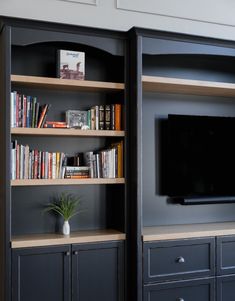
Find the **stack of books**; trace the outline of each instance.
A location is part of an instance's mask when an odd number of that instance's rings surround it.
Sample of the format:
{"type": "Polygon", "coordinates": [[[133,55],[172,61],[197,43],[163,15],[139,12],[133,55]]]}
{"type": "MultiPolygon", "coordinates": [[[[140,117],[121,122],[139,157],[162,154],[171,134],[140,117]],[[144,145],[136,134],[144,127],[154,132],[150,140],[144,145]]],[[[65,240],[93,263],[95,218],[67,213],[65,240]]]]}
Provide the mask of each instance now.
{"type": "Polygon", "coordinates": [[[122,178],[123,176],[123,141],[122,141],[112,145],[111,147],[97,152],[86,152],[84,153],[84,157],[86,164],[89,168],[90,176],[92,178],[122,178]]]}
{"type": "Polygon", "coordinates": [[[20,145],[16,140],[12,142],[11,154],[12,158],[11,171],[11,177],[13,180],[18,179],[59,179],[64,178],[65,170],[64,164],[65,158],[65,154],[61,152],[49,152],[37,150],[30,150],[28,145],[20,145]]]}
{"type": "Polygon", "coordinates": [[[11,126],[12,128],[16,127],[37,128],[42,128],[45,124],[49,108],[50,108],[50,104],[40,105],[40,103],[38,102],[36,97],[28,96],[19,93],[15,91],[11,93],[11,126]]]}
{"type": "Polygon", "coordinates": [[[54,152],[42,151],[35,149],[31,150],[28,145],[20,145],[17,140],[12,142],[11,149],[11,177],[13,180],[18,179],[60,179],[64,178],[68,179],[95,178],[123,178],[123,141],[118,142],[113,144],[108,148],[99,151],[93,152],[78,153],[77,155],[71,157],[62,152],[54,152]]]}
{"type": "Polygon", "coordinates": [[[89,167],[87,166],[66,166],[65,169],[65,178],[78,179],[85,178],[89,178],[89,167]]]}

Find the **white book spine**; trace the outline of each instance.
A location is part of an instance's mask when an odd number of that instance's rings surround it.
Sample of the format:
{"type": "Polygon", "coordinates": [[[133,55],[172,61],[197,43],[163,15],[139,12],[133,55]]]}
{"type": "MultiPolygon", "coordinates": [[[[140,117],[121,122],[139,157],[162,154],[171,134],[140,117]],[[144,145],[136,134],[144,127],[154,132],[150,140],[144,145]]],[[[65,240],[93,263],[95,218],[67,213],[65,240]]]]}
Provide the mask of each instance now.
{"type": "Polygon", "coordinates": [[[11,179],[14,180],[16,179],[16,149],[12,149],[11,152],[11,163],[12,161],[11,166],[11,179]]]}
{"type": "Polygon", "coordinates": [[[52,179],[56,179],[56,153],[52,153],[52,179]]]}
{"type": "Polygon", "coordinates": [[[25,147],[25,152],[24,167],[24,179],[28,179],[28,172],[29,156],[29,147],[27,144],[25,147]]]}
{"type": "Polygon", "coordinates": [[[32,152],[30,152],[29,155],[29,162],[28,171],[29,177],[27,178],[32,179],[32,152]]]}
{"type": "Polygon", "coordinates": [[[95,106],[95,129],[98,130],[99,130],[99,106],[97,106],[99,105],[95,106]]]}

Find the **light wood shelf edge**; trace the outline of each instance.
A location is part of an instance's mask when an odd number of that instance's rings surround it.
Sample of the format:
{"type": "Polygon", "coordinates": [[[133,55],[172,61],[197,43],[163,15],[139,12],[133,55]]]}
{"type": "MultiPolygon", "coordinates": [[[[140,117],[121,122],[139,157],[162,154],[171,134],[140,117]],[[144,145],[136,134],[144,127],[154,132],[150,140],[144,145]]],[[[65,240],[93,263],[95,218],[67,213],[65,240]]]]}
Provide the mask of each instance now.
{"type": "Polygon", "coordinates": [[[100,242],[117,241],[126,240],[126,234],[115,230],[108,229],[106,230],[89,230],[79,231],[72,233],[68,237],[61,234],[41,234],[21,236],[17,237],[13,237],[11,241],[11,248],[23,248],[32,247],[49,246],[69,244],[86,243],[100,242]]]}
{"type": "Polygon", "coordinates": [[[99,81],[79,80],[73,80],[54,78],[43,77],[31,76],[15,75],[11,75],[11,82],[16,84],[20,84],[30,86],[41,86],[51,88],[51,87],[55,87],[65,89],[71,89],[88,91],[111,90],[124,90],[125,87],[123,83],[103,82],[99,81]]]}
{"type": "Polygon", "coordinates": [[[182,239],[195,238],[215,236],[230,235],[235,235],[235,222],[221,222],[217,223],[194,224],[178,225],[165,226],[147,227],[143,228],[142,238],[144,242],[151,241],[158,241],[167,240],[182,239]]]}
{"type": "Polygon", "coordinates": [[[142,80],[143,90],[149,92],[156,92],[173,93],[188,94],[206,96],[214,96],[231,97],[235,97],[235,84],[231,83],[219,82],[209,81],[195,80],[174,78],[149,76],[142,76],[142,80]]]}
{"type": "Polygon", "coordinates": [[[26,135],[53,136],[74,136],[95,137],[103,137],[101,136],[108,137],[124,137],[126,132],[122,131],[102,130],[88,130],[70,129],[66,129],[46,128],[12,128],[11,130],[11,134],[16,135],[26,135]]]}
{"type": "Polygon", "coordinates": [[[15,180],[11,180],[11,186],[40,186],[59,185],[78,185],[107,184],[124,184],[126,179],[122,178],[88,178],[86,179],[29,179],[15,180]]]}

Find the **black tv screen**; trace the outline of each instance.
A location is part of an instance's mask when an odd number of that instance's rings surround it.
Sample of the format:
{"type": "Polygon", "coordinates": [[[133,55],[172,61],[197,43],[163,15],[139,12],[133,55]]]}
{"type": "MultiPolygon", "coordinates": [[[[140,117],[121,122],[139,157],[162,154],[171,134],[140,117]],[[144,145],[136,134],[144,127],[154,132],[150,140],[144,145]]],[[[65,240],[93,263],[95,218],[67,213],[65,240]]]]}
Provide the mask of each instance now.
{"type": "Polygon", "coordinates": [[[165,175],[164,179],[166,192],[168,196],[175,197],[200,197],[223,196],[235,196],[235,117],[229,117],[192,116],[181,115],[168,115],[166,135],[165,139],[166,147],[165,169],[165,175]]]}

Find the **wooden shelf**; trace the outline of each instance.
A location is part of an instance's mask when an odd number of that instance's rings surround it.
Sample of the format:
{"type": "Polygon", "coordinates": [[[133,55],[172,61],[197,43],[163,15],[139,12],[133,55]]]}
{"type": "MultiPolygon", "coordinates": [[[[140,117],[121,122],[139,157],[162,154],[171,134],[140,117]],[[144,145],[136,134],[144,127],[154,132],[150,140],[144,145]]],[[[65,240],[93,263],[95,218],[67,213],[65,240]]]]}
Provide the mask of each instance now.
{"type": "Polygon", "coordinates": [[[89,130],[69,129],[45,128],[12,128],[11,130],[11,134],[14,135],[18,135],[47,136],[75,136],[80,137],[78,136],[89,137],[124,137],[126,132],[122,131],[102,130],[89,130]]]}
{"type": "Polygon", "coordinates": [[[11,75],[11,82],[15,84],[19,84],[23,86],[34,87],[53,88],[65,90],[70,90],[89,91],[93,92],[106,91],[119,91],[124,90],[124,83],[103,82],[99,81],[77,80],[73,80],[54,78],[41,77],[33,76],[11,75]]]}
{"type": "Polygon", "coordinates": [[[187,79],[169,78],[165,77],[143,76],[142,79],[143,91],[150,92],[157,92],[170,93],[183,94],[207,96],[233,97],[235,97],[235,84],[229,83],[208,81],[192,80],[187,79]]]}
{"type": "Polygon", "coordinates": [[[28,247],[51,246],[56,245],[73,244],[80,243],[101,242],[125,240],[126,236],[125,234],[115,230],[108,229],[106,230],[78,231],[73,233],[72,232],[69,236],[65,236],[61,234],[41,234],[21,236],[13,237],[11,243],[12,248],[24,248],[28,247]]]}
{"type": "Polygon", "coordinates": [[[122,178],[89,178],[87,179],[31,179],[15,180],[11,180],[11,186],[49,186],[58,185],[82,185],[103,184],[124,184],[126,179],[122,178]]]}
{"type": "Polygon", "coordinates": [[[235,222],[222,222],[218,223],[194,224],[176,225],[164,226],[148,227],[144,227],[142,235],[144,241],[158,241],[162,240],[183,239],[201,237],[217,236],[228,235],[235,235],[235,222]]]}

